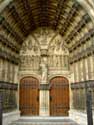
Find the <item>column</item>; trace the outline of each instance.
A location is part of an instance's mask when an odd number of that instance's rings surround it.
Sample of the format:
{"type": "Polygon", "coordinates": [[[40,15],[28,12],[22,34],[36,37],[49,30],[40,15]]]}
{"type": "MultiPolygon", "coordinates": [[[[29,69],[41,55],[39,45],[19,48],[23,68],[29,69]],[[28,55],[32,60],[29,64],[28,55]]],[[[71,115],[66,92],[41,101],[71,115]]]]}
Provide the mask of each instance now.
{"type": "Polygon", "coordinates": [[[2,77],[3,71],[3,59],[0,59],[0,81],[3,81],[2,77]]]}
{"type": "Polygon", "coordinates": [[[9,82],[8,79],[9,72],[8,69],[8,61],[6,61],[5,69],[6,67],[5,75],[6,73],[5,77],[5,81],[8,82],[9,82]]]}
{"type": "Polygon", "coordinates": [[[2,80],[5,81],[6,73],[5,74],[6,66],[6,60],[3,60],[3,65],[2,76],[2,80]]]}
{"type": "Polygon", "coordinates": [[[89,59],[90,59],[90,79],[94,80],[93,79],[94,74],[94,70],[93,59],[93,55],[91,55],[89,59]]]}
{"type": "Polygon", "coordinates": [[[92,78],[94,81],[94,54],[92,54],[92,78]]]}
{"type": "Polygon", "coordinates": [[[91,64],[90,55],[87,59],[88,72],[88,78],[90,81],[91,77],[91,64]]]}
{"type": "Polygon", "coordinates": [[[76,67],[76,63],[73,63],[73,68],[74,78],[74,82],[78,81],[77,80],[77,74],[76,67]]]}
{"type": "MultiPolygon", "coordinates": [[[[40,107],[39,112],[40,116],[49,116],[49,90],[48,90],[44,88],[42,89],[40,89],[40,98],[39,96],[40,100],[40,105],[39,103],[40,107]]],[[[48,75],[47,71],[48,73],[47,69],[48,71],[47,66],[47,58],[46,57],[42,57],[41,64],[40,63],[41,69],[41,85],[40,86],[46,87],[44,86],[48,84],[47,79],[47,75],[48,75]]]]}
{"type": "Polygon", "coordinates": [[[20,66],[16,65],[15,66],[14,73],[15,71],[14,79],[14,83],[19,83],[18,76],[19,67],[20,66]]]}
{"type": "Polygon", "coordinates": [[[88,75],[88,58],[87,56],[85,60],[86,72],[86,80],[89,80],[88,75]]]}
{"type": "Polygon", "coordinates": [[[40,90],[40,106],[39,115],[42,116],[49,116],[49,109],[50,111],[49,106],[49,90],[40,90]]]}
{"type": "Polygon", "coordinates": [[[78,68],[79,74],[79,83],[81,80],[81,59],[78,64],[78,68]]]}
{"type": "Polygon", "coordinates": [[[80,64],[81,70],[80,68],[81,76],[81,81],[84,81],[83,75],[84,77],[83,68],[83,58],[81,61],[81,66],[80,64]]]}
{"type": "Polygon", "coordinates": [[[78,81],[76,82],[80,82],[80,61],[77,62],[77,67],[78,79],[77,78],[78,81]]]}
{"type": "Polygon", "coordinates": [[[86,59],[83,59],[83,80],[86,81],[86,59]]]}

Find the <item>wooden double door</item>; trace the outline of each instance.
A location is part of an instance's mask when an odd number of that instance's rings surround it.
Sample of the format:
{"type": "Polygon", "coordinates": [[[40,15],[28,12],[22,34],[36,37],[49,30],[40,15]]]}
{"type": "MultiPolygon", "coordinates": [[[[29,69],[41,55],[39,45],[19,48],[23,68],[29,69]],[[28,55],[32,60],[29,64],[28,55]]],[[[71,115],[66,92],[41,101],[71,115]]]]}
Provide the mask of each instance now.
{"type": "MultiPolygon", "coordinates": [[[[63,77],[59,77],[61,76],[57,77],[56,77],[51,80],[49,86],[50,84],[49,90],[50,94],[49,97],[50,95],[50,100],[48,101],[50,101],[49,105],[50,103],[50,115],[53,116],[68,116],[69,106],[69,84],[67,79],[63,77]]],[[[40,89],[39,85],[39,81],[35,78],[31,77],[26,77],[22,79],[20,85],[20,107],[21,115],[27,116],[25,115],[32,116],[38,116],[39,114],[39,90],[40,92],[39,87],[40,89]]],[[[46,101],[46,98],[45,99],[46,101]]]]}
{"type": "Polygon", "coordinates": [[[63,77],[57,77],[53,78],[50,82],[50,87],[51,85],[50,90],[50,115],[53,116],[68,116],[69,106],[69,83],[67,79],[63,77]]]}
{"type": "Polygon", "coordinates": [[[39,115],[39,82],[36,78],[30,77],[25,77],[27,78],[23,78],[21,81],[20,86],[20,107],[21,115],[26,115],[24,116],[29,115],[27,116],[31,115],[29,116],[35,116],[39,115]]]}

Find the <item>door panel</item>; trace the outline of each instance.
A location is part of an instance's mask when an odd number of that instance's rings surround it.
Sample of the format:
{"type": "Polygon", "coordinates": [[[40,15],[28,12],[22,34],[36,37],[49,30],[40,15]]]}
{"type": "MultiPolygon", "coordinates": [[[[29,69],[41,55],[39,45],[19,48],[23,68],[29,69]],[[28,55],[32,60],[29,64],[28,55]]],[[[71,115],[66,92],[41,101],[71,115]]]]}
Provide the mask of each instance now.
{"type": "Polygon", "coordinates": [[[39,115],[39,81],[35,78],[31,77],[27,77],[21,80],[20,89],[20,105],[21,115],[26,115],[35,116],[39,115]]]}
{"type": "Polygon", "coordinates": [[[50,115],[53,116],[68,116],[69,104],[69,84],[67,79],[63,77],[57,77],[53,78],[50,82],[51,85],[49,86],[51,86],[50,91],[50,115]]]}

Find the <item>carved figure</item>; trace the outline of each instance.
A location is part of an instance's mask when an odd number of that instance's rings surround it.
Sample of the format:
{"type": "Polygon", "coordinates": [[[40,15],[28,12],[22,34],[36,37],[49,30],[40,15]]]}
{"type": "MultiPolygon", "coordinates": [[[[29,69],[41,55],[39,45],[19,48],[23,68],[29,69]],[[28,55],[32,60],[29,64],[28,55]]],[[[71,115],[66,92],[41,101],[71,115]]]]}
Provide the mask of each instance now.
{"type": "Polygon", "coordinates": [[[42,76],[42,81],[46,81],[47,79],[47,58],[43,57],[45,58],[42,58],[41,64],[40,64],[42,76]]]}

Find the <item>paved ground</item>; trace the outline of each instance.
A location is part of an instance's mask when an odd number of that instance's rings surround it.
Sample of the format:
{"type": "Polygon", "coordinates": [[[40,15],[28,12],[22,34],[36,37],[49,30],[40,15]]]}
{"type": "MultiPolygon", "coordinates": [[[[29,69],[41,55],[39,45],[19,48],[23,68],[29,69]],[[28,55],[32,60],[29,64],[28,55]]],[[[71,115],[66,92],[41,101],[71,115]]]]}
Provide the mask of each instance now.
{"type": "Polygon", "coordinates": [[[27,119],[22,118],[17,121],[14,122],[10,125],[78,125],[78,124],[68,118],[65,118],[61,119],[63,118],[59,119],[54,117],[55,118],[49,119],[50,118],[46,119],[45,118],[37,119],[31,119],[25,118],[27,119]]]}

